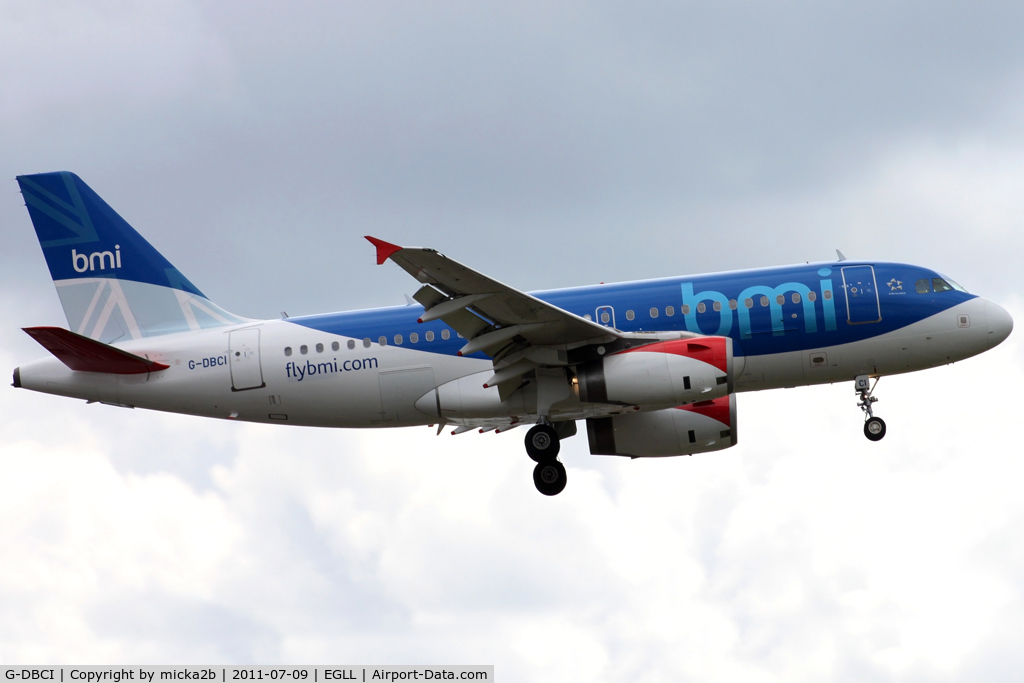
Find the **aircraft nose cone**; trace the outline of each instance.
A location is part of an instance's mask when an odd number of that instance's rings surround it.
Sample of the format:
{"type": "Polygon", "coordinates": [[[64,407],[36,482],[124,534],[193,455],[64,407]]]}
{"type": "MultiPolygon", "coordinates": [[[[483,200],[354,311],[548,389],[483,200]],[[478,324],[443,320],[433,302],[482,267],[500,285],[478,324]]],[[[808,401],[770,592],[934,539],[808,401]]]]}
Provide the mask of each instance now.
{"type": "Polygon", "coordinates": [[[1007,311],[989,300],[986,304],[986,314],[988,329],[988,338],[989,348],[995,347],[1007,338],[1013,329],[1013,319],[1007,311]]]}

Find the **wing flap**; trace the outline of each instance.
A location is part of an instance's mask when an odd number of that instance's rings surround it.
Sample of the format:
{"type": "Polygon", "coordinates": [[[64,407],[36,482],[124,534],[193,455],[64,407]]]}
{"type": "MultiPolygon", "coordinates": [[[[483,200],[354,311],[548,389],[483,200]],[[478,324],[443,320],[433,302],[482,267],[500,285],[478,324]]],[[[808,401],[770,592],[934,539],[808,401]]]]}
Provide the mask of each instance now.
{"type": "Polygon", "coordinates": [[[152,361],[59,327],[36,327],[22,329],[72,370],[113,374],[139,374],[167,369],[168,365],[152,361]]]}

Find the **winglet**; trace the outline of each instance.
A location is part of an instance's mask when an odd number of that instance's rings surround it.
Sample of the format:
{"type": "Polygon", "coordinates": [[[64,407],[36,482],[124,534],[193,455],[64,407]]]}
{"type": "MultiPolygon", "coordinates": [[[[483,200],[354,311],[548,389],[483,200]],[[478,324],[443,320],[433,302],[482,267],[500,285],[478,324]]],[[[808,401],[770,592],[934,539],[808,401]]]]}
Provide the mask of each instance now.
{"type": "Polygon", "coordinates": [[[143,358],[114,347],[58,327],[35,327],[22,329],[72,370],[116,374],[139,374],[167,369],[168,365],[143,358]]]}
{"type": "Polygon", "coordinates": [[[402,247],[392,244],[371,236],[364,236],[368,241],[376,247],[377,253],[377,264],[381,265],[391,256],[402,249],[402,247]]]}

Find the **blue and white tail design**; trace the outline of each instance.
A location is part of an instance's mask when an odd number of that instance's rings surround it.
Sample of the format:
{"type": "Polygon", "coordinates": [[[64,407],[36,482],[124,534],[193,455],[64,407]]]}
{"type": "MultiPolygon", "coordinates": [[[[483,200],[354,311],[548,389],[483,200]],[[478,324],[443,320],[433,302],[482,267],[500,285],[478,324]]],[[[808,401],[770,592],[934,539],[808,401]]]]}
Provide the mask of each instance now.
{"type": "Polygon", "coordinates": [[[71,330],[102,342],[159,335],[239,323],[247,320],[231,314],[214,304],[75,174],[67,171],[16,177],[26,204],[71,330]]]}

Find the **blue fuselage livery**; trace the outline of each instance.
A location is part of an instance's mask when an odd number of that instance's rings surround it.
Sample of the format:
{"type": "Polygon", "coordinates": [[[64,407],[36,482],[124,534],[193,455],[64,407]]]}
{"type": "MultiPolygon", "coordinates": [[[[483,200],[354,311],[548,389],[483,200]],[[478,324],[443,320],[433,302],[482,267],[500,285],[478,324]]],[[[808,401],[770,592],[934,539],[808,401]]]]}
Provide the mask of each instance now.
{"type": "MultiPolygon", "coordinates": [[[[978,298],[951,285],[935,292],[932,282],[950,283],[949,279],[929,269],[899,263],[863,263],[844,261],[590,286],[530,293],[535,297],[567,311],[626,332],[683,332],[731,337],[735,357],[765,357],[840,346],[880,338],[978,298]]],[[[334,335],[377,341],[383,336],[391,344],[402,337],[402,346],[433,354],[454,356],[464,344],[452,331],[447,341],[440,336],[447,326],[441,320],[417,325],[422,310],[418,305],[289,318],[288,322],[334,335]],[[432,332],[433,341],[426,341],[426,332],[432,332]],[[410,342],[413,333],[420,339],[410,342]]],[[[875,357],[871,369],[850,365],[860,373],[875,374],[875,364],[893,365],[885,374],[897,372],[899,349],[896,340],[875,357]]],[[[797,377],[782,377],[773,384],[790,386],[797,377]]],[[[826,381],[854,378],[831,374],[826,381]]],[[[952,352],[950,363],[961,358],[952,352]]],[[[738,391],[747,388],[741,380],[738,391]]]]}
{"type": "Polygon", "coordinates": [[[231,314],[213,303],[76,175],[61,171],[17,178],[70,327],[25,328],[52,356],[16,368],[13,386],[95,402],[237,420],[306,426],[349,427],[451,426],[454,434],[529,426],[525,440],[538,491],[553,496],[565,488],[566,470],[557,457],[561,440],[577,434],[577,421],[584,421],[591,454],[639,457],[689,455],[732,447],[738,439],[736,394],[748,391],[850,381],[858,397],[868,440],[884,438],[886,425],[873,411],[877,378],[959,361],[994,347],[1010,335],[1013,320],[999,305],[968,292],[946,276],[920,266],[876,261],[841,261],[647,280],[527,293],[498,282],[428,248],[402,247],[371,237],[379,265],[390,261],[414,277],[419,286],[410,305],[272,320],[254,320],[231,314]]]}

